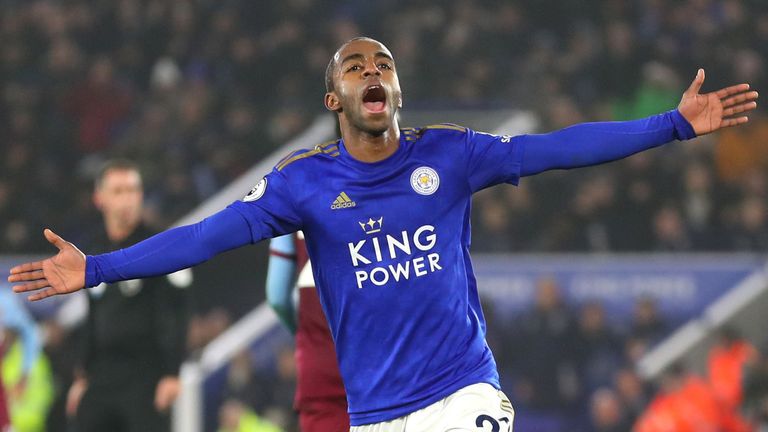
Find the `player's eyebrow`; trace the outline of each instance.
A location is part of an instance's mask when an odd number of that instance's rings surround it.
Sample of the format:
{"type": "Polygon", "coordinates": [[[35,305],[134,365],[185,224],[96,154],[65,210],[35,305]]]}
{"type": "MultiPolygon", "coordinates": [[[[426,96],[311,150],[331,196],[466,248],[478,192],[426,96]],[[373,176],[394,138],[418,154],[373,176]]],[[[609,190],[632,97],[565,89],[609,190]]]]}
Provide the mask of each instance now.
{"type": "Polygon", "coordinates": [[[394,59],[388,54],[387,53],[382,51],[378,51],[375,55],[374,58],[383,57],[389,60],[394,62],[394,59]]]}
{"type": "MultiPolygon", "coordinates": [[[[360,53],[354,53],[345,57],[339,64],[341,65],[348,61],[353,60],[359,60],[361,61],[365,59],[364,55],[360,53]]],[[[374,55],[375,58],[383,57],[391,61],[394,61],[390,55],[385,52],[381,51],[377,51],[374,55]]]]}

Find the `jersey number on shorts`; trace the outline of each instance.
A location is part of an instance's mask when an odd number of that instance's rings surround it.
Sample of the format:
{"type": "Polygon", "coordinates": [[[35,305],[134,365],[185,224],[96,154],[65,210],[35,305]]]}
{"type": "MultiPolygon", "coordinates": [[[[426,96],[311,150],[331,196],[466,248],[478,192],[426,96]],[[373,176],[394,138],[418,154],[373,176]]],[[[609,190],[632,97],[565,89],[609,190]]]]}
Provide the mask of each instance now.
{"type": "Polygon", "coordinates": [[[485,430],[486,423],[490,423],[491,427],[491,432],[501,432],[501,427],[500,422],[505,423],[506,427],[505,431],[510,431],[510,422],[507,417],[503,417],[497,420],[492,417],[484,414],[477,417],[476,422],[476,426],[485,430]]]}

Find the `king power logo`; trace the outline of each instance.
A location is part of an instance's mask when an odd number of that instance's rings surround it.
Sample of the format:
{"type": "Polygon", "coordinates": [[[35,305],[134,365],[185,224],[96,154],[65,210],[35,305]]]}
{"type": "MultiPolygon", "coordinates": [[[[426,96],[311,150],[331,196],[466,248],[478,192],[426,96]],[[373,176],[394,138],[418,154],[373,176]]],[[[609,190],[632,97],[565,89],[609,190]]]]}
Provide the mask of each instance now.
{"type": "Polygon", "coordinates": [[[360,290],[367,285],[383,286],[391,282],[396,282],[426,275],[441,270],[439,253],[433,251],[437,241],[437,236],[434,225],[424,225],[416,229],[413,233],[403,230],[397,235],[380,235],[383,223],[383,217],[376,219],[370,218],[366,221],[358,222],[360,227],[369,237],[357,242],[348,242],[348,248],[352,264],[356,268],[355,275],[357,286],[360,290]],[[384,261],[390,262],[384,265],[384,261]]]}

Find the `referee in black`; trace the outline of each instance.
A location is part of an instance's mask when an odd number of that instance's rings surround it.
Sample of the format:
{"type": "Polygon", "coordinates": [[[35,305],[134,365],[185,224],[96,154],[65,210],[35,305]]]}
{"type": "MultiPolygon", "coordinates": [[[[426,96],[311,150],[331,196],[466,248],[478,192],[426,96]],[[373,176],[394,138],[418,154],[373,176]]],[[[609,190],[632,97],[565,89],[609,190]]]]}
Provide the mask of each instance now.
{"type": "MultiPolygon", "coordinates": [[[[187,320],[186,288],[191,282],[191,270],[182,271],[165,277],[125,281],[109,285],[103,284],[88,290],[89,308],[82,350],[82,366],[78,368],[67,398],[67,413],[73,420],[75,432],[166,432],[170,429],[169,411],[180,390],[178,372],[184,355],[187,320]]],[[[154,234],[142,224],[143,189],[141,175],[136,165],[129,161],[116,160],[105,163],[95,180],[94,203],[103,216],[104,224],[97,226],[90,248],[97,253],[123,248],[154,234]]]]}

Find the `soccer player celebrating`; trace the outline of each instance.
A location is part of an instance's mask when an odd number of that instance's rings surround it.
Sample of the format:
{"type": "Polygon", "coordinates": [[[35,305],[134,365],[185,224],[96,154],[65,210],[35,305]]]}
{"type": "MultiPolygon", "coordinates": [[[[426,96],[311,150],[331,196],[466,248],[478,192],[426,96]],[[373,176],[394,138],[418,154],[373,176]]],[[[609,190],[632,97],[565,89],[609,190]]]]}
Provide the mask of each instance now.
{"type": "Polygon", "coordinates": [[[243,198],[220,212],[196,224],[167,231],[131,247],[107,254],[87,256],[48,229],[43,233],[60,251],[55,257],[14,267],[9,278],[17,292],[31,292],[30,301],[108,282],[152,276],[195,265],[222,251],[299,230],[304,232],[319,294],[336,346],[336,352],[345,385],[352,431],[404,431],[408,431],[511,430],[513,411],[507,398],[501,393],[494,358],[485,341],[485,325],[469,254],[470,239],[469,224],[471,194],[498,183],[517,184],[521,178],[547,170],[581,167],[615,160],[675,140],[688,139],[748,121],[742,114],[755,108],[757,95],[746,83],[700,95],[705,73],[700,69],[674,111],[634,121],[582,124],[544,135],[496,136],[449,124],[415,129],[399,129],[397,113],[403,101],[393,56],[383,44],[366,37],[347,41],[333,56],[326,74],[325,106],[338,115],[342,139],[287,156],[243,198]]]}

